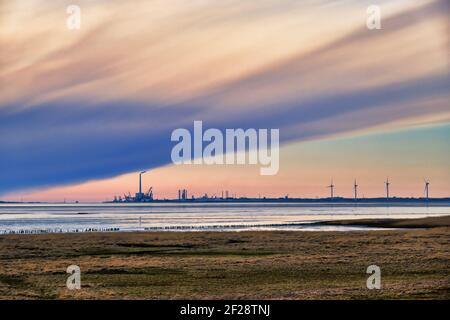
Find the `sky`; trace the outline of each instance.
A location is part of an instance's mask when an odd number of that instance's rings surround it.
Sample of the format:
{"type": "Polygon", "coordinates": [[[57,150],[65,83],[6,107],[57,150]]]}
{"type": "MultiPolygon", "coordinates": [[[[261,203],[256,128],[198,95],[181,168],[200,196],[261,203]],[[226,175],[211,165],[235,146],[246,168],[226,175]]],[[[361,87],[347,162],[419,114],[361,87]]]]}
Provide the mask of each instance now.
{"type": "Polygon", "coordinates": [[[450,138],[449,5],[446,0],[403,0],[375,1],[381,9],[381,30],[370,30],[366,27],[367,9],[374,1],[349,0],[345,1],[243,0],[77,1],[82,11],[80,30],[69,30],[66,25],[68,1],[13,0],[0,3],[0,198],[5,200],[46,201],[103,201],[124,193],[137,191],[137,171],[148,170],[143,179],[145,188],[153,185],[157,198],[176,197],[178,188],[188,188],[191,194],[219,195],[223,189],[239,195],[323,197],[328,195],[327,186],[333,178],[338,196],[351,196],[353,182],[356,178],[365,197],[383,196],[383,181],[389,177],[393,194],[399,196],[423,196],[423,179],[430,179],[430,196],[450,196],[450,138]],[[172,165],[170,157],[171,148],[170,133],[177,128],[191,128],[195,119],[212,128],[280,128],[280,172],[274,176],[260,176],[258,166],[172,165]]]}

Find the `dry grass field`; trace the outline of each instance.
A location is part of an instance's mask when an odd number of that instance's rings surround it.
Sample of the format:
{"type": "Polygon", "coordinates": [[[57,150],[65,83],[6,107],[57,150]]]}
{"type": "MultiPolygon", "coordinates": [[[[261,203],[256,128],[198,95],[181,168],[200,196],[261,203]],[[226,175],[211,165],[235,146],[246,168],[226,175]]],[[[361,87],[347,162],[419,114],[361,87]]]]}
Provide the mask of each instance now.
{"type": "Polygon", "coordinates": [[[23,235],[0,235],[0,299],[7,299],[450,299],[450,228],[439,219],[426,229],[338,232],[310,232],[288,231],[250,232],[136,232],[23,235]],[[382,273],[382,290],[368,290],[366,286],[366,267],[373,264],[379,265],[382,273]],[[73,264],[80,266],[82,289],[70,291],[66,287],[66,268],[73,264]]]}

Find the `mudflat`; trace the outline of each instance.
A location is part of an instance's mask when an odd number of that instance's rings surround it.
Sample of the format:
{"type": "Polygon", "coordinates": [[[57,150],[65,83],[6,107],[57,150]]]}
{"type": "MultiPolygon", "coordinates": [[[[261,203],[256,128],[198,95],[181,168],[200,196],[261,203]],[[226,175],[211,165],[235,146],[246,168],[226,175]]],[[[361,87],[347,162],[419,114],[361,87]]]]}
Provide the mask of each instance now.
{"type": "Polygon", "coordinates": [[[450,216],[442,216],[438,217],[431,217],[411,219],[412,218],[396,219],[355,219],[330,221],[320,222],[316,224],[324,225],[347,226],[364,226],[368,227],[391,228],[425,228],[446,227],[450,227],[450,216]]]}
{"type": "MultiPolygon", "coordinates": [[[[447,223],[448,217],[421,220],[423,229],[335,232],[270,231],[238,232],[132,232],[24,235],[0,235],[0,299],[7,299],[450,299],[450,228],[447,223]],[[381,290],[370,290],[366,288],[367,267],[374,264],[381,268],[381,290]],[[66,286],[68,265],[78,265],[81,270],[81,290],[68,290],[66,286]]],[[[414,229],[421,225],[415,220],[414,229]]],[[[396,220],[400,227],[406,227],[396,220]]],[[[394,221],[388,221],[391,228],[394,221]]]]}

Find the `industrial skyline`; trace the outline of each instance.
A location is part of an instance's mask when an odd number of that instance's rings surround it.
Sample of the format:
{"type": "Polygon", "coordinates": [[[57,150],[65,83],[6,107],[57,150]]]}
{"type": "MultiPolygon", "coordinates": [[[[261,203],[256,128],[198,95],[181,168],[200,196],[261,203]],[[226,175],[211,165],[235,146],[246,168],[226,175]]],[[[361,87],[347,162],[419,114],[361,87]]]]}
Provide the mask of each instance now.
{"type": "MultiPolygon", "coordinates": [[[[150,187],[148,193],[142,193],[142,174],[146,173],[146,171],[140,171],[139,176],[138,191],[133,198],[130,192],[121,196],[114,196],[114,198],[111,202],[119,203],[126,202],[151,202],[157,200],[186,201],[231,200],[235,200],[250,199],[254,201],[259,200],[263,201],[276,199],[281,200],[293,200],[297,199],[306,200],[314,199],[329,200],[350,199],[335,194],[334,191],[336,186],[331,178],[331,184],[325,187],[330,189],[330,196],[321,198],[317,197],[313,198],[301,197],[302,196],[292,197],[286,195],[278,197],[269,197],[259,194],[258,197],[245,196],[234,194],[230,195],[229,190],[222,190],[219,194],[215,193],[211,194],[205,193],[201,195],[189,194],[188,189],[178,189],[178,198],[162,198],[158,199],[153,197],[153,186],[150,187]]],[[[397,199],[416,199],[429,200],[429,190],[430,182],[424,178],[425,186],[424,193],[422,196],[405,198],[406,197],[397,197],[391,194],[389,189],[391,182],[388,177],[384,183],[386,195],[385,197],[386,201],[397,199]]],[[[374,197],[368,198],[364,197],[358,198],[358,188],[359,186],[356,179],[354,179],[353,188],[354,196],[353,200],[375,199],[379,200],[384,197],[374,197]]]]}

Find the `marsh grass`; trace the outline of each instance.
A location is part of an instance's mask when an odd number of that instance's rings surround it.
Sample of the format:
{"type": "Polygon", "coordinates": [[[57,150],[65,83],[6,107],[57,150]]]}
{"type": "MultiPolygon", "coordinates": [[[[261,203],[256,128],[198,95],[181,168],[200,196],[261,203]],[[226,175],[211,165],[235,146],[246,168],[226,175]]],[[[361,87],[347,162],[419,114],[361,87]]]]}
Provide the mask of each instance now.
{"type": "Polygon", "coordinates": [[[4,299],[10,298],[31,299],[268,299],[437,299],[448,299],[450,290],[449,228],[437,228],[426,230],[347,232],[194,232],[49,234],[43,235],[13,235],[0,237],[0,297],[4,299]],[[367,290],[366,285],[366,267],[371,264],[378,264],[382,270],[382,290],[367,290]],[[80,265],[82,290],[69,291],[65,285],[68,275],[65,271],[70,264],[80,265]]]}

